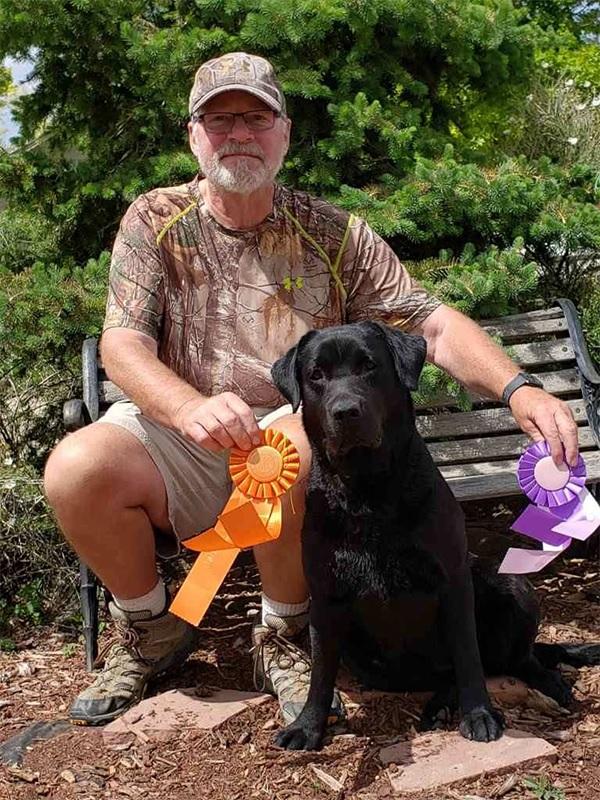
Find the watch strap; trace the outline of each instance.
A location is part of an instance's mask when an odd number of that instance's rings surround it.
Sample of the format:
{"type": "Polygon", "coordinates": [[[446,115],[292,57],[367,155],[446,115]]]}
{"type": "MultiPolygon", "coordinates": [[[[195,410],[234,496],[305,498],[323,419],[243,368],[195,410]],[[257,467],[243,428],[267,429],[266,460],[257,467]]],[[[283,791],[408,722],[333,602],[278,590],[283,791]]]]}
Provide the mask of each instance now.
{"type": "Polygon", "coordinates": [[[522,386],[525,385],[533,386],[537,388],[543,388],[543,385],[540,379],[536,376],[523,372],[519,372],[505,387],[502,393],[502,401],[508,406],[510,398],[515,391],[522,386]]]}

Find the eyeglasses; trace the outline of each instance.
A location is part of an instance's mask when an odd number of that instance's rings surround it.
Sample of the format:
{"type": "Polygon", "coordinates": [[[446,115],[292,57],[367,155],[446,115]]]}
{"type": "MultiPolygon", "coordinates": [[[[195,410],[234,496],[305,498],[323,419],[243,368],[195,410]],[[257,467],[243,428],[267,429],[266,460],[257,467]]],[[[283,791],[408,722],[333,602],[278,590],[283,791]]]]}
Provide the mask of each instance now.
{"type": "Polygon", "coordinates": [[[273,128],[275,123],[275,119],[282,115],[272,110],[264,109],[266,110],[252,110],[240,113],[220,112],[210,112],[193,116],[193,121],[198,121],[202,123],[206,131],[210,133],[229,133],[233,129],[236,117],[242,117],[247,128],[251,131],[265,131],[273,128]]]}

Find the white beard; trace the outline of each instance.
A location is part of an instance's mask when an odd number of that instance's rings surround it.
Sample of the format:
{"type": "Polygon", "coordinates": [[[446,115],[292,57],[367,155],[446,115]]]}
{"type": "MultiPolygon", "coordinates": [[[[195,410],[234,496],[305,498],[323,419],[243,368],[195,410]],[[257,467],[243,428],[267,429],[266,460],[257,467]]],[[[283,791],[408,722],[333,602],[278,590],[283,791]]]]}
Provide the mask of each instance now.
{"type": "Polygon", "coordinates": [[[264,158],[263,153],[257,145],[227,143],[208,159],[199,156],[200,167],[207,180],[212,184],[226,191],[242,194],[250,194],[266,185],[270,185],[279,171],[283,162],[285,152],[282,152],[279,158],[270,163],[265,160],[261,161],[254,158],[241,159],[229,165],[222,162],[221,157],[229,153],[247,153],[264,158]]]}

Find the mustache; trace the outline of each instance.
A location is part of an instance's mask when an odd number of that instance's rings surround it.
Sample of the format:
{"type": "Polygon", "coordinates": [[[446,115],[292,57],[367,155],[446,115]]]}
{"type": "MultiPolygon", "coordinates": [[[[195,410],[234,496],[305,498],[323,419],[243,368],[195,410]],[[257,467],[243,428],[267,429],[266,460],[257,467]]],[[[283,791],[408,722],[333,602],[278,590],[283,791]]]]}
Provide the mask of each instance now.
{"type": "Polygon", "coordinates": [[[255,143],[246,143],[246,144],[231,142],[225,142],[217,151],[217,157],[221,158],[228,155],[239,154],[255,156],[259,157],[262,160],[264,160],[264,155],[260,147],[255,143]]]}

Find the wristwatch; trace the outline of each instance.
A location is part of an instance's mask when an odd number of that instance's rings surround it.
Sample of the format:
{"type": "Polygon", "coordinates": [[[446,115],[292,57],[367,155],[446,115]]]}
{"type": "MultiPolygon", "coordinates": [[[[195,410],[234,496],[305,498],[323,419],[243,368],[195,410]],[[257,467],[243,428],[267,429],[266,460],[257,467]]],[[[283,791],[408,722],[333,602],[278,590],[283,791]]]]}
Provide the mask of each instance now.
{"type": "Polygon", "coordinates": [[[505,404],[508,405],[511,396],[517,389],[524,385],[533,386],[539,388],[543,388],[543,383],[538,377],[532,374],[524,372],[519,372],[505,387],[502,393],[502,399],[505,404]]]}

